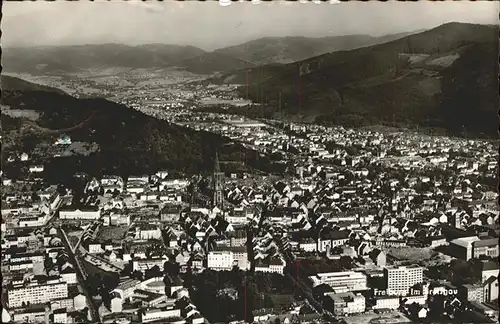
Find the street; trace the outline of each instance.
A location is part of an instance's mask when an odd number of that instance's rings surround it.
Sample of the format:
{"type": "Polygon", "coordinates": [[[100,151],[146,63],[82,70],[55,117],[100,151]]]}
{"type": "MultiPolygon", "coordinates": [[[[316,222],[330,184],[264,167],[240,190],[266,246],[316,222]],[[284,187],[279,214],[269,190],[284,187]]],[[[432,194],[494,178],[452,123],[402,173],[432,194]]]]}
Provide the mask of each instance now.
{"type": "Polygon", "coordinates": [[[93,323],[99,323],[101,320],[98,312],[98,308],[88,290],[86,281],[87,277],[87,273],[82,265],[78,251],[74,254],[72,249],[67,236],[63,229],[59,227],[58,231],[71,261],[75,268],[75,269],[79,283],[83,290],[83,292],[87,299],[90,312],[91,319],[93,323]]]}

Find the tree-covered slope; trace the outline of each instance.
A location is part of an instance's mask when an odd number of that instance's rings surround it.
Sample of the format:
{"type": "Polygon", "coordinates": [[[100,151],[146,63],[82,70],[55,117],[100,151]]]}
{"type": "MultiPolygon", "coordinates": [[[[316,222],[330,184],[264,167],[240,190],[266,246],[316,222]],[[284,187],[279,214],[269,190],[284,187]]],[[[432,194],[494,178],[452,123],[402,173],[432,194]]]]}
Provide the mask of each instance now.
{"type": "Polygon", "coordinates": [[[327,54],[291,64],[279,66],[266,66],[248,71],[243,70],[225,78],[252,80],[239,89],[241,95],[262,103],[271,111],[285,111],[285,115],[306,117],[310,120],[315,118],[319,121],[352,125],[374,124],[388,121],[446,128],[451,132],[457,132],[463,128],[477,134],[495,135],[497,130],[496,114],[498,109],[498,66],[497,62],[498,40],[497,27],[456,23],[450,23],[422,33],[412,35],[387,43],[358,49],[327,54]]]}

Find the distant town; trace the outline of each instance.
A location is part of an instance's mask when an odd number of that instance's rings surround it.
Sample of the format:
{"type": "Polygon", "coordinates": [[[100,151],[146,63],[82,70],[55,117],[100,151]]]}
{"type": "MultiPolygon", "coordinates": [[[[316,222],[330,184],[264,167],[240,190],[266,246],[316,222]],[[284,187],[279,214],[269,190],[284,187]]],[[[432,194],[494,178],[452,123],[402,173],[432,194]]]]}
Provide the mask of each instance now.
{"type": "MultiPolygon", "coordinates": [[[[383,323],[428,322],[494,323],[498,317],[499,238],[496,181],[498,161],[496,142],[470,138],[454,138],[411,132],[322,126],[246,117],[227,113],[207,112],[200,108],[210,105],[247,107],[254,104],[235,94],[235,86],[199,86],[198,77],[182,72],[165,75],[133,72],[131,81],[109,77],[100,71],[67,78],[18,75],[26,80],[60,88],[77,97],[101,96],[178,126],[216,134],[276,161],[283,169],[281,176],[263,171],[255,172],[227,171],[215,148],[212,175],[177,177],[168,170],[127,176],[112,174],[97,178],[81,173],[74,175],[74,188],[46,182],[43,165],[35,158],[41,148],[10,155],[7,163],[19,165],[22,177],[12,180],[2,174],[2,249],[3,301],[2,322],[93,323],[326,323],[383,323]]],[[[61,158],[76,146],[68,132],[43,148],[61,158]]],[[[89,153],[99,148],[80,143],[89,153]]]]}

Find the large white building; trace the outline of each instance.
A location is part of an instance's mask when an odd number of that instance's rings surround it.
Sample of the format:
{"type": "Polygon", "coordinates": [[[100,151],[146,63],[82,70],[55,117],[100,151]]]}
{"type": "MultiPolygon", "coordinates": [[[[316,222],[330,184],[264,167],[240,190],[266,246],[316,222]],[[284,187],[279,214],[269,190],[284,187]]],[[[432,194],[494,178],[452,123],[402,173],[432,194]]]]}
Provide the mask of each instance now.
{"type": "Polygon", "coordinates": [[[367,279],[366,275],[360,272],[350,271],[345,272],[341,272],[319,273],[316,275],[308,277],[312,281],[313,287],[315,287],[322,284],[326,284],[339,291],[346,291],[367,290],[367,279]]]}
{"type": "Polygon", "coordinates": [[[209,269],[216,270],[231,270],[234,265],[234,257],[232,252],[230,251],[211,251],[208,253],[207,260],[207,265],[209,269]]]}
{"type": "Polygon", "coordinates": [[[7,289],[8,306],[11,308],[21,307],[23,303],[38,304],[43,304],[49,302],[54,299],[67,298],[68,296],[68,284],[59,278],[54,280],[50,280],[42,284],[35,282],[11,285],[7,289]]]}
{"type": "Polygon", "coordinates": [[[46,224],[48,217],[46,214],[40,214],[36,215],[23,215],[19,217],[19,226],[17,227],[38,227],[43,226],[46,224]]]}
{"type": "Polygon", "coordinates": [[[375,305],[373,305],[373,309],[398,309],[400,305],[400,298],[396,296],[377,296],[375,299],[375,305]]]}
{"type": "Polygon", "coordinates": [[[159,227],[155,225],[149,225],[141,224],[140,226],[136,227],[136,231],[135,236],[136,239],[144,240],[157,239],[161,239],[161,231],[159,227]]]}
{"type": "Polygon", "coordinates": [[[63,209],[59,211],[59,218],[62,219],[83,220],[96,220],[100,218],[101,214],[100,215],[100,210],[96,208],[91,208],[87,209],[63,209]]]}
{"type": "Polygon", "coordinates": [[[409,288],[419,283],[423,283],[423,268],[416,265],[411,266],[389,267],[384,269],[384,274],[387,284],[387,295],[396,295],[405,296],[409,294],[409,288]]]}
{"type": "Polygon", "coordinates": [[[181,315],[181,310],[179,309],[162,310],[160,309],[150,309],[142,312],[141,315],[141,322],[144,323],[161,320],[164,319],[172,317],[180,317],[181,315]]]}
{"type": "Polygon", "coordinates": [[[283,274],[286,263],[281,257],[277,256],[273,257],[268,257],[262,260],[258,261],[255,267],[255,271],[258,272],[276,273],[283,274]]]}
{"type": "Polygon", "coordinates": [[[226,247],[222,249],[209,252],[207,256],[207,267],[214,270],[218,271],[227,270],[231,270],[235,266],[242,270],[248,269],[250,265],[248,261],[248,256],[245,247],[226,247]]]}

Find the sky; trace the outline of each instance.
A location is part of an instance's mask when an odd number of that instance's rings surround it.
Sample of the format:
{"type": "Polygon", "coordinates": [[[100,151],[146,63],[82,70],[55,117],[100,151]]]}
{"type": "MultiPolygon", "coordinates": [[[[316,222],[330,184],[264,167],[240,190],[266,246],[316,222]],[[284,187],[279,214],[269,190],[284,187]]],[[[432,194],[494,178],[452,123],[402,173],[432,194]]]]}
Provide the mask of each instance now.
{"type": "Polygon", "coordinates": [[[103,0],[85,1],[69,2],[65,1],[3,2],[3,9],[1,46],[17,46],[68,45],[111,43],[122,43],[132,45],[156,43],[191,45],[208,50],[239,44],[262,37],[291,36],[317,37],[356,34],[366,34],[374,36],[432,28],[451,21],[498,25],[499,1],[488,2],[450,1],[441,2],[419,1],[414,3],[352,2],[332,4],[328,3],[287,3],[276,1],[269,3],[261,2],[257,5],[247,2],[222,6],[216,1],[200,2],[196,1],[174,2],[103,0]]]}

